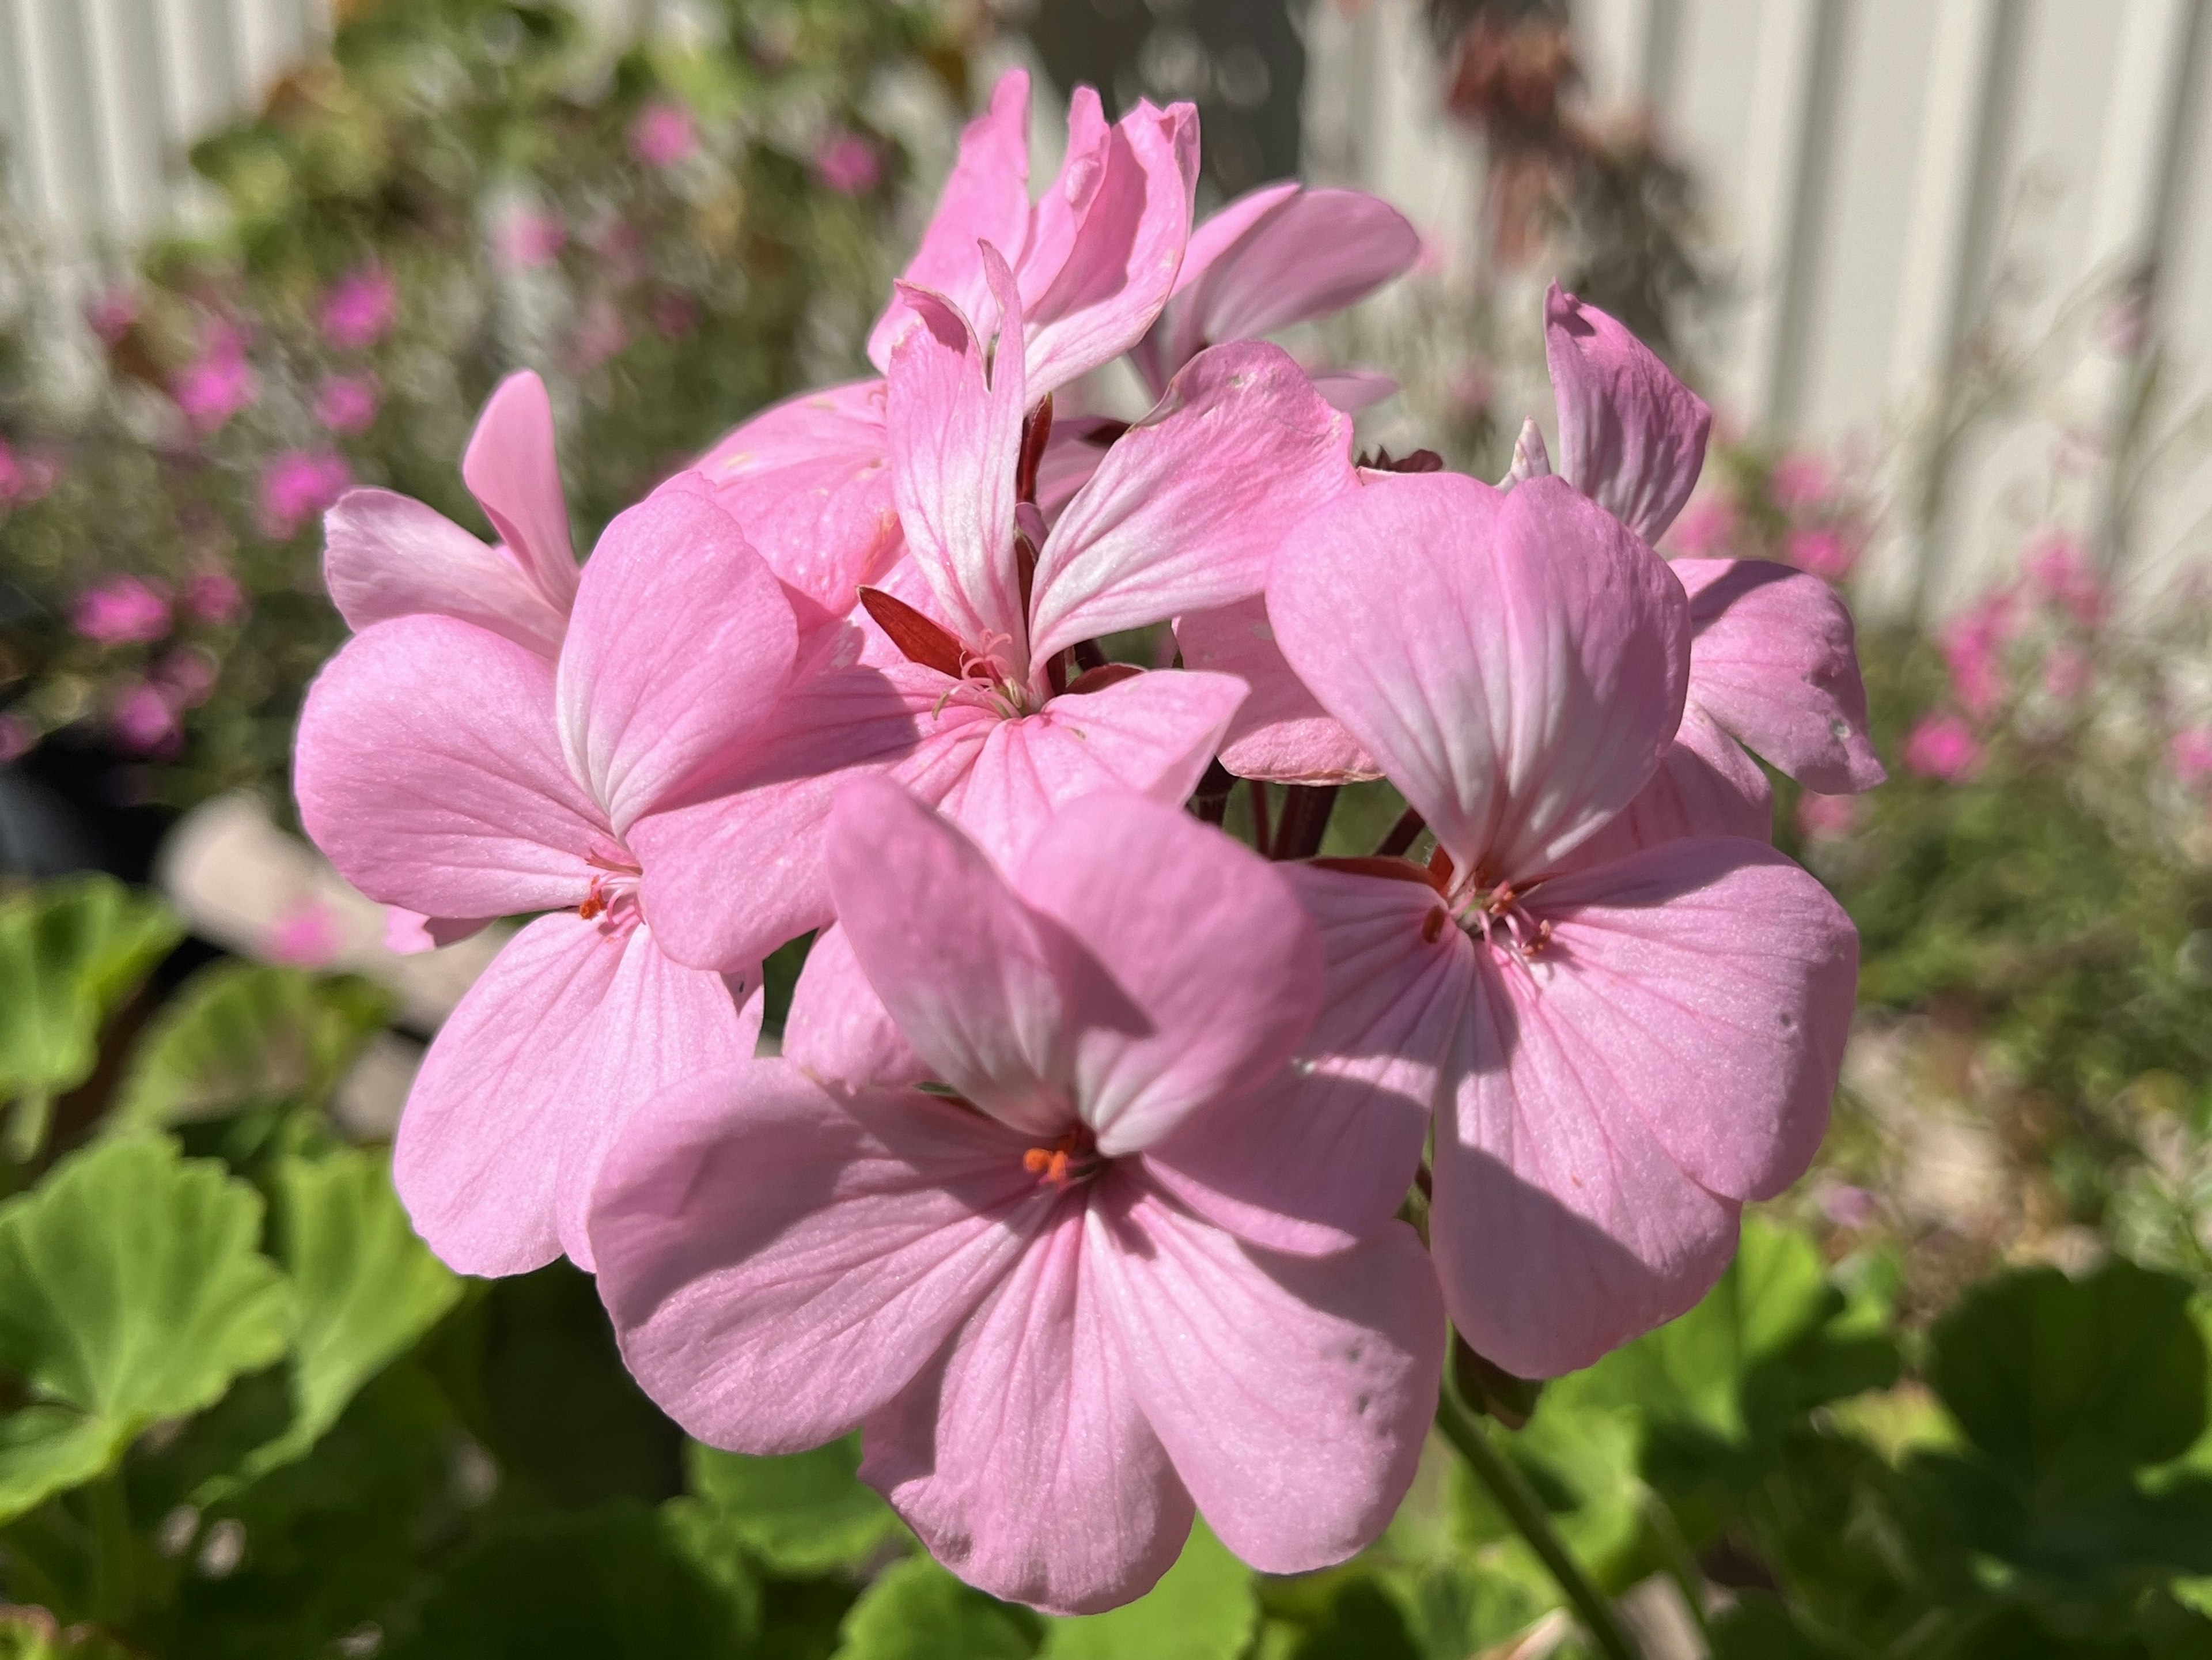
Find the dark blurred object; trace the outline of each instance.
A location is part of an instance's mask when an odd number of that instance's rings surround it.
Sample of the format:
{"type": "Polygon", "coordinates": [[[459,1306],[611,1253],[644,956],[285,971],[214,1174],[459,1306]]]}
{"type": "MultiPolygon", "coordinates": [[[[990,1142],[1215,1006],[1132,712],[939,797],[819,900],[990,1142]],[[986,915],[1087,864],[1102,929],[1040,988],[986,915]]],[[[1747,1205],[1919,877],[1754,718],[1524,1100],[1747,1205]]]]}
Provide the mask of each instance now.
{"type": "Polygon", "coordinates": [[[1187,99],[1200,109],[1204,178],[1226,198],[1268,181],[1298,172],[1305,56],[1284,0],[1054,0],[1033,6],[1024,27],[1053,81],[1060,88],[1094,84],[1115,114],[1146,96],[1161,104],[1187,99]]]}

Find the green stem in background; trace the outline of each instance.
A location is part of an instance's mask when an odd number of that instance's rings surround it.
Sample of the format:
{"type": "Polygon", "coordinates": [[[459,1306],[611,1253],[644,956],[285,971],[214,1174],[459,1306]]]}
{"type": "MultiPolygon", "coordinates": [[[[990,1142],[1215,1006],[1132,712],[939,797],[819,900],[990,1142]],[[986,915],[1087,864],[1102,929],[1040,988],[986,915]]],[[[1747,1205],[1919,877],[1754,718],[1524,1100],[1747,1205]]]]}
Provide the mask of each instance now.
{"type": "Polygon", "coordinates": [[[13,1104],[0,1148],[9,1161],[20,1165],[27,1164],[38,1156],[46,1140],[52,1119],[52,1098],[46,1092],[33,1092],[19,1098],[13,1104]]]}
{"type": "Polygon", "coordinates": [[[1612,1605],[1560,1539],[1540,1499],[1517,1468],[1495,1448],[1482,1424],[1461,1403],[1448,1380],[1439,1397],[1437,1424],[1548,1570],[1598,1650],[1611,1660],[1642,1660],[1612,1605]]]}
{"type": "Polygon", "coordinates": [[[92,1511],[94,1555],[93,1608],[96,1617],[108,1626],[119,1629],[129,1622],[135,1602],[134,1566],[136,1540],[131,1529],[121,1473],[118,1469],[90,1484],[86,1489],[92,1511]]]}

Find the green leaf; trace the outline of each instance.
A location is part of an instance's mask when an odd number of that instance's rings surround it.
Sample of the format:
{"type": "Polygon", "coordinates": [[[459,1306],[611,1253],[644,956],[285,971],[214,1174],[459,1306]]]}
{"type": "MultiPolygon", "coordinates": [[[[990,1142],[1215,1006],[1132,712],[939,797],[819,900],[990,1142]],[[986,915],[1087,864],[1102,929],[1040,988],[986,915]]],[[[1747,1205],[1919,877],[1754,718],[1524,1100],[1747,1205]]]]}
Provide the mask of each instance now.
{"type": "Polygon", "coordinates": [[[1178,1560],[1147,1595],[1120,1608],[1088,1617],[1054,1619],[1048,1623],[1042,1654],[1048,1660],[1121,1660],[1140,1655],[1150,1660],[1237,1660],[1251,1639],[1260,1615],[1250,1571],[1222,1545],[1201,1520],[1196,1523],[1178,1560]]]}
{"type": "Polygon", "coordinates": [[[811,1451],[787,1456],[759,1457],[722,1452],[693,1442],[684,1452],[690,1487],[760,1560],[779,1573],[809,1574],[857,1564],[904,1529],[881,1496],[859,1481],[860,1439],[858,1433],[811,1451]]]}
{"type": "Polygon", "coordinates": [[[1039,1621],[1030,1611],[1001,1602],[960,1582],[927,1556],[916,1556],[896,1563],[883,1573],[854,1606],[846,1618],[837,1660],[1027,1660],[1038,1651],[1039,1621]]]}
{"type": "Polygon", "coordinates": [[[2079,1281],[2046,1268],[2009,1274],[1978,1288],[1935,1327],[1929,1381],[1974,1444],[2027,1488],[2118,1482],[2136,1468],[2180,1456],[2204,1432],[2207,1419],[2207,1347],[2191,1316],[2189,1282],[2115,1259],[2079,1281]]]}
{"type": "Polygon", "coordinates": [[[226,1114],[248,1104],[277,1100],[319,1104],[334,1089],[368,1042],[390,1018],[388,997],[368,982],[351,976],[322,977],[298,969],[234,962],[217,963],[197,972],[164,1010],[132,1055],[110,1122],[116,1129],[156,1128],[226,1114]]]}
{"type": "Polygon", "coordinates": [[[88,875],[57,882],[0,904],[0,1101],[62,1094],[82,1085],[95,1069],[99,1033],[106,1018],[183,936],[181,924],[159,899],[133,892],[106,875],[88,875]]]}
{"type": "Polygon", "coordinates": [[[166,1140],[131,1137],[101,1143],[61,1163],[35,1190],[0,1205],[0,1367],[16,1374],[33,1403],[13,1416],[0,1436],[0,1521],[21,1513],[53,1493],[112,1468],[131,1440],[155,1420],[194,1414],[217,1400],[234,1377],[269,1364],[284,1351],[294,1310],[283,1276],[257,1249],[263,1203],[253,1189],[208,1164],[183,1161],[166,1140]]]}
{"type": "Polygon", "coordinates": [[[626,1501],[593,1511],[520,1518],[483,1540],[439,1578],[423,1602],[417,1631],[390,1651],[395,1660],[738,1660],[753,1634],[750,1608],[736,1607],[686,1554],[653,1511],[626,1501]]]}

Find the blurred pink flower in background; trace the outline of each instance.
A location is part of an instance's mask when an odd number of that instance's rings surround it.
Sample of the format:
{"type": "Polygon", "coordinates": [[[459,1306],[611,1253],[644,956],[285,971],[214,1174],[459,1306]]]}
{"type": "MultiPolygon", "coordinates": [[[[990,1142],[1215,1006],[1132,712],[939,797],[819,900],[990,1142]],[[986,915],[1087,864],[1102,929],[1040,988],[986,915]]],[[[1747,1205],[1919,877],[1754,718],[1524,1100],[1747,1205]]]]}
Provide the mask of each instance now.
{"type": "Polygon", "coordinates": [[[2175,732],[2168,744],[2168,762],[2176,777],[2184,785],[2195,789],[2212,779],[2212,726],[2198,725],[2175,732]]]}
{"type": "Polygon", "coordinates": [[[629,327],[612,301],[603,296],[594,300],[586,307],[570,347],[572,364],[578,374],[587,374],[622,351],[629,342],[629,327]]]}
{"type": "Polygon", "coordinates": [[[2094,628],[2104,622],[2109,608],[2109,593],[2104,580],[2097,571],[2081,538],[2070,532],[2051,530],[2031,543],[2022,562],[2029,579],[2044,598],[2063,607],[2084,628],[2094,628]]]}
{"type": "Polygon", "coordinates": [[[618,287],[628,287],[642,280],[649,270],[644,233],[631,221],[617,216],[605,222],[589,239],[591,246],[599,258],[600,271],[608,281],[618,287]]]}
{"type": "Polygon", "coordinates": [[[628,131],[630,149],[638,160],[648,166],[661,168],[672,167],[691,158],[699,149],[697,125],[690,110],[674,100],[657,100],[648,103],[633,121],[628,131]]]}
{"type": "Polygon", "coordinates": [[[1832,1225],[1846,1229],[1859,1230],[1871,1225],[1879,1217],[1879,1204],[1875,1195],[1863,1188],[1840,1183],[1826,1183],[1819,1189],[1817,1197],[1821,1212],[1832,1225]]]}
{"type": "Polygon", "coordinates": [[[1954,783],[1962,781],[1978,769],[1984,757],[1982,745],[1965,720],[1954,714],[1930,714],[1923,716],[1908,737],[1904,757],[1906,766],[1918,775],[1954,783]]]}
{"type": "Polygon", "coordinates": [[[1810,453],[1794,453],[1782,458],[1773,467],[1770,479],[1770,489],[1776,504],[1789,514],[1820,504],[1832,494],[1836,480],[1826,459],[1810,453]]]}
{"type": "Polygon", "coordinates": [[[354,482],[345,459],[328,453],[293,450],[278,454],[264,469],[260,482],[260,524],[264,534],[274,541],[289,540],[311,519],[330,507],[354,482]]]}
{"type": "Polygon", "coordinates": [[[2002,590],[1944,623],[1937,631],[1937,643],[1948,668],[1954,695],[1967,712],[1978,719],[1986,718],[2002,702],[2009,687],[2002,661],[2004,649],[2018,635],[2021,623],[2012,593],[2002,590]]]}
{"type": "Polygon", "coordinates": [[[1856,796],[1825,794],[1808,790],[1801,795],[1796,811],[1796,822],[1802,834],[1812,840],[1836,840],[1849,835],[1856,825],[1861,810],[1861,800],[1856,796]]]}
{"type": "Polygon", "coordinates": [[[73,612],[72,623],[78,634],[102,646],[149,643],[166,635],[171,625],[170,605],[166,594],[137,576],[120,576],[95,586],[79,595],[73,612]]]}
{"type": "Polygon", "coordinates": [[[1672,550],[1692,556],[1714,556],[1722,554],[1734,540],[1740,523],[1740,514],[1733,501],[1715,494],[1691,502],[1676,520],[1667,539],[1672,550]]]}
{"type": "Polygon", "coordinates": [[[43,499],[59,482],[64,470],[58,456],[49,450],[18,450],[0,439],[0,505],[27,504],[43,499]]]}
{"type": "Polygon", "coordinates": [[[0,714],[0,766],[9,763],[28,752],[36,741],[36,733],[28,722],[11,714],[0,714]]]}
{"type": "Polygon", "coordinates": [[[342,277],[327,289],[319,310],[319,325],[325,341],[340,350],[360,350],[374,345],[387,333],[398,317],[398,289],[389,271],[373,262],[342,277]]]}
{"type": "Polygon", "coordinates": [[[1496,384],[1484,364],[1474,362],[1464,366],[1451,377],[1446,392],[1449,412],[1462,420],[1475,420],[1489,409],[1496,395],[1496,384]]]}
{"type": "Polygon", "coordinates": [[[258,395],[258,381],[246,360],[244,336],[229,322],[217,322],[210,328],[199,356],[180,372],[171,386],[173,398],[196,432],[204,437],[219,429],[234,416],[252,405],[258,395]]]}
{"type": "Polygon", "coordinates": [[[677,290],[665,290],[653,295],[648,305],[648,312],[656,330],[669,340],[681,340],[696,331],[700,319],[700,307],[691,296],[677,290]]]}
{"type": "Polygon", "coordinates": [[[1836,582],[1847,576],[1856,561],[1858,549],[1855,542],[1835,526],[1793,529],[1787,538],[1786,552],[1790,562],[1808,573],[1836,582]]]}
{"type": "Polygon", "coordinates": [[[215,626],[225,626],[237,620],[246,610],[246,596],[240,585],[228,570],[212,567],[191,576],[184,583],[179,601],[185,612],[198,621],[215,626]]]}
{"type": "Polygon", "coordinates": [[[873,189],[881,178],[881,165],[875,149],[866,138],[847,129],[839,128],[826,135],[815,151],[812,166],[818,179],[829,188],[843,195],[856,196],[873,189]]]}
{"type": "Polygon", "coordinates": [[[263,941],[263,952],[270,962],[301,968],[323,968],[335,960],[343,942],[339,920],[330,906],[312,897],[301,900],[271,925],[263,941]]]}
{"type": "Polygon", "coordinates": [[[175,707],[161,689],[140,680],[124,690],[112,706],[111,721],[115,733],[127,751],[142,755],[152,754],[173,744],[181,733],[175,707]]]}
{"type": "Polygon", "coordinates": [[[136,290],[126,284],[118,283],[98,291],[87,301],[84,310],[85,320],[97,337],[111,347],[119,343],[141,316],[141,301],[136,290]]]}
{"type": "Polygon", "coordinates": [[[212,654],[190,647],[170,651],[155,666],[150,679],[166,694],[174,708],[192,708],[204,702],[217,682],[220,667],[212,654]]]}
{"type": "Polygon", "coordinates": [[[2087,694],[2095,681],[2095,664],[2089,655],[2077,648],[2065,643],[2054,647],[2045,657],[2043,668],[2043,688],[2047,696],[2063,703],[2071,703],[2087,694]]]}
{"type": "Polygon", "coordinates": [[[556,258],[567,244],[568,232],[559,219],[531,208],[518,207],[503,215],[493,231],[494,252],[501,263],[512,271],[526,271],[544,266],[556,258]]]}
{"type": "Polygon", "coordinates": [[[368,375],[334,375],[325,378],[318,389],[314,409],[315,419],[327,430],[338,435],[354,435],[366,430],[374,422],[381,401],[376,380],[368,375]]]}

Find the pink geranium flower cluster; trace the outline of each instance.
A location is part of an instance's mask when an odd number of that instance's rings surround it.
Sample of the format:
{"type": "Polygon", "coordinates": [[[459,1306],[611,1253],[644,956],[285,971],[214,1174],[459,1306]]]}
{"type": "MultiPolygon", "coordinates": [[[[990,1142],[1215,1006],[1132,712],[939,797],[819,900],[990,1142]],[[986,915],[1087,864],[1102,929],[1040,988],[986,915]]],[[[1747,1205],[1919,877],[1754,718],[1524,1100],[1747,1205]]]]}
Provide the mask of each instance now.
{"type": "Polygon", "coordinates": [[[1731,1256],[1741,1206],[1795,1180],[1821,1137],[1852,1002],[1856,937],[1826,891],[1770,846],[1765,760],[1829,794],[1876,783],[1849,616],[1828,584],[1778,565],[1654,554],[1702,467],[1706,409],[1614,320],[1554,290],[1547,313],[1561,465],[1531,429],[1504,483],[1356,465],[1346,406],[1376,395],[1373,376],[1314,377],[1262,335],[1352,302],[1408,267],[1420,244],[1402,217],[1362,194],[1271,185],[1193,228],[1196,114],[1141,102],[1116,123],[1079,89],[1060,173],[1030,198],[1026,78],[1012,73],[966,134],[940,207],[870,341],[878,374],[763,413],[612,523],[578,566],[543,386],[525,373],[494,395],[461,465],[495,545],[389,491],[351,490],[328,514],[327,581],[355,634],[309,694],[295,756],[302,823],[412,948],[533,915],[457,1009],[428,1055],[398,1133],[394,1180],[422,1235],[462,1272],[517,1274],[563,1255],[596,1274],[630,1369],[688,1432],[721,1448],[787,1453],[861,1430],[863,1470],[945,1564],[991,1593],[1063,1613],[1103,1609],[1142,1593],[1177,1555],[1196,1511],[1249,1563],[1283,1573],[1340,1562],[1374,1540],[1407,1489],[1436,1404],[1449,1325],[1496,1364],[1534,1377],[1575,1368],[1694,1303],[1731,1256]],[[1212,763],[1310,787],[1387,775],[1411,809],[1372,857],[1269,859],[1185,809],[1212,763]],[[1054,419],[1054,394],[1125,355],[1158,399],[1136,423],[1054,419]],[[780,1055],[757,1059],[763,957],[813,932],[780,1055]],[[1171,624],[1181,653],[1164,667],[1107,660],[1102,641],[1171,624]]]}

